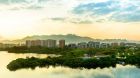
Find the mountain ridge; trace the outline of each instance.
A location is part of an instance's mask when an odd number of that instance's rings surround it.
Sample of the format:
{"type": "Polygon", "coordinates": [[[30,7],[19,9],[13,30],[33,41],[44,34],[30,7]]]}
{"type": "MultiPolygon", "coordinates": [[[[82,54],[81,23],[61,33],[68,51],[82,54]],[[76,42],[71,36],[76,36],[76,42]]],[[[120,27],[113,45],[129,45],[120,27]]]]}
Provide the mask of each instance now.
{"type": "Polygon", "coordinates": [[[27,40],[40,40],[53,39],[58,41],[59,40],[63,39],[67,42],[65,43],[75,43],[84,42],[93,41],[108,42],[140,42],[138,41],[132,41],[124,39],[95,39],[90,37],[80,36],[74,34],[60,35],[62,34],[58,35],[39,35],[27,36],[21,39],[13,40],[9,41],[11,40],[4,40],[1,42],[6,43],[23,43],[27,40]]]}

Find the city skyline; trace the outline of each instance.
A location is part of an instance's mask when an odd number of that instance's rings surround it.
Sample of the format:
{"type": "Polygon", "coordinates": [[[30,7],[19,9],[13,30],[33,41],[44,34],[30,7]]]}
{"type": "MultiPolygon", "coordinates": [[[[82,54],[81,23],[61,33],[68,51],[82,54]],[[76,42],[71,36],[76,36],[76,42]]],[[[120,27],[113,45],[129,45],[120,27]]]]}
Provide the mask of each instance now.
{"type": "Polygon", "coordinates": [[[0,35],[1,39],[9,39],[13,40],[14,39],[18,39],[22,38],[26,36],[37,35],[41,35],[62,34],[75,34],[81,36],[85,36],[97,39],[121,39],[136,40],[140,40],[140,30],[139,32],[140,26],[140,7],[140,1],[136,0],[121,0],[123,1],[117,0],[69,0],[71,1],[65,0],[60,0],[59,2],[56,0],[0,0],[0,30],[1,28],[0,35]]]}

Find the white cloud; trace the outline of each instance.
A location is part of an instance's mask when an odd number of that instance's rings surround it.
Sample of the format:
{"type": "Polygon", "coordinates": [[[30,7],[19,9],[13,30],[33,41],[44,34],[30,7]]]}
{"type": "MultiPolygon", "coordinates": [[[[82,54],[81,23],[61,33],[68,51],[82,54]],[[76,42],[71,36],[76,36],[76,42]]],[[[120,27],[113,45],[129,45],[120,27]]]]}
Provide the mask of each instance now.
{"type": "Polygon", "coordinates": [[[30,12],[30,10],[36,11],[40,17],[42,19],[46,19],[61,18],[60,21],[62,18],[66,18],[61,21],[66,22],[74,22],[79,23],[85,21],[83,22],[88,22],[88,23],[100,21],[100,22],[107,21],[118,21],[120,22],[125,20],[131,22],[130,18],[131,20],[132,18],[132,22],[136,21],[140,21],[140,20],[138,17],[140,14],[140,8],[139,10],[140,5],[140,1],[138,0],[58,0],[60,1],[56,0],[9,0],[12,2],[8,2],[8,0],[7,1],[8,5],[7,3],[6,5],[4,0],[2,1],[0,1],[0,11],[7,10],[13,11],[26,10],[25,13],[28,12],[30,12]],[[77,11],[77,13],[74,13],[74,11],[77,11]],[[122,15],[126,15],[123,18],[122,15]],[[126,16],[130,16],[128,17],[127,18],[126,16]],[[130,15],[131,13],[131,17],[130,15]]]}

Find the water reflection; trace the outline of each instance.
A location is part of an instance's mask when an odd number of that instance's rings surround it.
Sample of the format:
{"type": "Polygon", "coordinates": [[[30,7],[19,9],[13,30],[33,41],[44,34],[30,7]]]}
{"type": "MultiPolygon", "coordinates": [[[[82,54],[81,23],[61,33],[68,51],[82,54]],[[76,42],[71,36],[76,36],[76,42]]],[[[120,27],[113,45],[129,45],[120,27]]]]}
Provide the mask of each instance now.
{"type": "Polygon", "coordinates": [[[53,68],[55,67],[43,68],[38,68],[38,67],[34,70],[28,69],[24,69],[18,70],[14,72],[12,72],[7,69],[6,70],[6,65],[11,61],[17,58],[22,58],[20,57],[24,58],[28,56],[30,57],[33,56],[43,58],[47,57],[48,55],[32,54],[17,54],[2,52],[0,52],[0,78],[140,78],[140,69],[139,69],[134,66],[123,66],[117,65],[117,67],[115,68],[109,68],[99,69],[101,68],[93,69],[74,69],[63,67],[57,67],[53,68]]]}

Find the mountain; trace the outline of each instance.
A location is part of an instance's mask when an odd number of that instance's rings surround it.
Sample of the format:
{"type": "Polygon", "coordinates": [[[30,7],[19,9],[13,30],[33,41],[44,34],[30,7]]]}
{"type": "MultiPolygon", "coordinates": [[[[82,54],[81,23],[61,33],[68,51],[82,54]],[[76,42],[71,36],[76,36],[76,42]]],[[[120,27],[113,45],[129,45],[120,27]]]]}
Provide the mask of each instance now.
{"type": "Polygon", "coordinates": [[[72,34],[68,34],[66,35],[43,35],[39,36],[39,35],[32,36],[28,36],[22,39],[22,41],[29,40],[37,40],[38,39],[43,40],[50,39],[59,40],[63,39],[67,42],[65,43],[72,43],[85,42],[95,40],[89,37],[83,37],[72,34]]]}
{"type": "Polygon", "coordinates": [[[72,43],[85,42],[95,40],[89,37],[83,37],[72,34],[68,34],[66,35],[40,35],[28,36],[22,39],[15,40],[9,41],[11,40],[4,40],[1,42],[6,43],[23,43],[27,40],[42,40],[53,39],[58,41],[59,40],[63,39],[67,42],[65,43],[72,43]]]}
{"type": "Polygon", "coordinates": [[[69,34],[65,35],[40,35],[28,36],[22,39],[15,40],[11,41],[7,40],[1,41],[4,43],[23,43],[27,40],[40,40],[53,39],[58,41],[59,40],[63,39],[67,42],[65,43],[73,43],[84,42],[93,41],[108,42],[139,42],[137,41],[129,41],[125,39],[103,39],[105,40],[99,39],[95,39],[88,37],[83,37],[76,35],[72,34],[69,34]]]}

